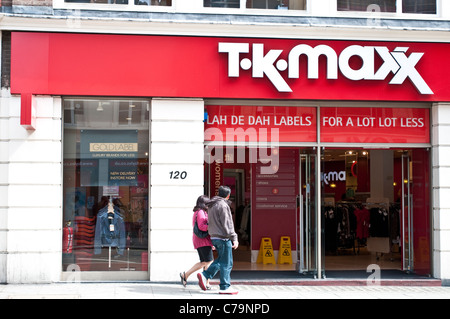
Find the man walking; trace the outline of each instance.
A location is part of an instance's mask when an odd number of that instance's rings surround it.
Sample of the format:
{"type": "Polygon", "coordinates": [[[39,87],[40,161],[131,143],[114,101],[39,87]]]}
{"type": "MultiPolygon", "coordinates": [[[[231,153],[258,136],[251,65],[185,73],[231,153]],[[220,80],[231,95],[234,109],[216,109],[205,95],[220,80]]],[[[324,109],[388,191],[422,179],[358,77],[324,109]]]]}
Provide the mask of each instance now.
{"type": "Polygon", "coordinates": [[[231,192],[230,188],[226,186],[220,186],[218,192],[218,196],[213,197],[209,205],[208,214],[208,230],[213,244],[218,254],[218,258],[211,264],[207,270],[197,274],[199,285],[202,290],[206,290],[206,283],[207,279],[212,279],[220,270],[220,288],[219,293],[224,294],[236,294],[239,292],[232,288],[230,275],[233,265],[232,249],[236,249],[239,245],[236,232],[235,234],[234,225],[230,208],[228,202],[231,192]]]}

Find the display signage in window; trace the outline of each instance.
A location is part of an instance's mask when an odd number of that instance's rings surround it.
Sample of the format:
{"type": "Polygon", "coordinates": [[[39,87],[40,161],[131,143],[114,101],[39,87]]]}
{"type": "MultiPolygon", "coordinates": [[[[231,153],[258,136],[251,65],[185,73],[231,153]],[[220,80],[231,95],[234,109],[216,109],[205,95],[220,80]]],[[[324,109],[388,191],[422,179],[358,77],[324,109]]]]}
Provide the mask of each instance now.
{"type": "MultiPolygon", "coordinates": [[[[259,143],[263,141],[274,142],[317,142],[316,108],[310,107],[260,106],[207,106],[207,119],[205,123],[205,141],[250,142],[259,143]]],[[[322,107],[320,111],[320,142],[326,143],[430,143],[430,109],[418,108],[367,108],[345,107],[322,107]]]]}
{"type": "Polygon", "coordinates": [[[82,155],[86,158],[133,158],[137,157],[138,148],[137,137],[137,130],[108,131],[102,130],[83,130],[81,135],[82,141],[81,145],[82,155]]]}
{"type": "Polygon", "coordinates": [[[313,107],[285,107],[263,106],[207,106],[207,118],[205,122],[205,140],[218,141],[236,141],[259,142],[264,141],[281,142],[312,142],[316,141],[316,109],[313,107]],[[275,141],[274,138],[279,138],[275,141]]]}
{"type": "Polygon", "coordinates": [[[321,134],[321,142],[360,143],[430,143],[430,118],[429,109],[417,108],[345,108],[337,107],[335,108],[321,108],[320,112],[321,134]]]}

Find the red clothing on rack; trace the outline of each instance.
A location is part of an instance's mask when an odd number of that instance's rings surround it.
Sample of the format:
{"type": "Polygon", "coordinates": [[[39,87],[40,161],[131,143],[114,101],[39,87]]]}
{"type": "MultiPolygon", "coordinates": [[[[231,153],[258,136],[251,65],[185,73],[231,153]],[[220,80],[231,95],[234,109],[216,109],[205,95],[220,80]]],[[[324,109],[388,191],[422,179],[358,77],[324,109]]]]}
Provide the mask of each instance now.
{"type": "Polygon", "coordinates": [[[356,237],[359,239],[364,239],[369,237],[370,216],[370,211],[366,209],[368,208],[363,208],[361,209],[357,209],[354,211],[357,221],[356,237]]]}

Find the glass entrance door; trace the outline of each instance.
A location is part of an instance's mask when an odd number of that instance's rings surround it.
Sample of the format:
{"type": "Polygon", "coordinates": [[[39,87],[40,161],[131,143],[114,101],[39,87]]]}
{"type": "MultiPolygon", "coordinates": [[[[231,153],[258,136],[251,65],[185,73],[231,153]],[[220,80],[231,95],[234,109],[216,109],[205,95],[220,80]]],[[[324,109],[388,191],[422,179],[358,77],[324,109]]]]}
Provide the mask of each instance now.
{"type": "Polygon", "coordinates": [[[368,267],[376,263],[382,271],[394,273],[410,272],[419,275],[429,275],[431,271],[430,264],[431,251],[430,192],[430,155],[428,149],[358,149],[328,148],[321,155],[321,196],[322,225],[325,233],[321,248],[326,257],[319,256],[324,262],[328,277],[343,271],[350,275],[366,276],[368,267]]]}
{"type": "Polygon", "coordinates": [[[316,200],[316,191],[317,181],[316,176],[317,160],[317,156],[313,151],[305,150],[301,150],[299,157],[299,182],[298,207],[297,230],[297,269],[299,273],[307,273],[312,274],[317,278],[319,261],[318,254],[318,248],[319,244],[318,235],[318,218],[316,200]]]}
{"type": "Polygon", "coordinates": [[[413,199],[411,189],[412,180],[411,176],[412,166],[411,155],[406,151],[402,156],[402,176],[401,203],[401,228],[402,250],[402,270],[410,272],[414,271],[414,265],[413,260],[414,248],[413,237],[414,239],[413,228],[413,199]]]}

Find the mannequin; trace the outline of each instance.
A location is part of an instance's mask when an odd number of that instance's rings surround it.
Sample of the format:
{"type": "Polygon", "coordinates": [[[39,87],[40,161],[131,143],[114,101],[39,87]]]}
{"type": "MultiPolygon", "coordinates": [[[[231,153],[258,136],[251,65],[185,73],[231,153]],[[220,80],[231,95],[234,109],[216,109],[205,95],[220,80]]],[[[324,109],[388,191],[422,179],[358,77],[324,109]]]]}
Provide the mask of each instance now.
{"type": "Polygon", "coordinates": [[[102,247],[108,247],[109,253],[109,267],[111,267],[111,248],[115,246],[119,255],[123,255],[123,251],[126,245],[126,239],[125,224],[121,215],[117,213],[117,208],[113,205],[112,198],[110,198],[108,205],[99,211],[97,217],[97,221],[95,233],[94,250],[94,254],[100,254],[102,247]]]}

